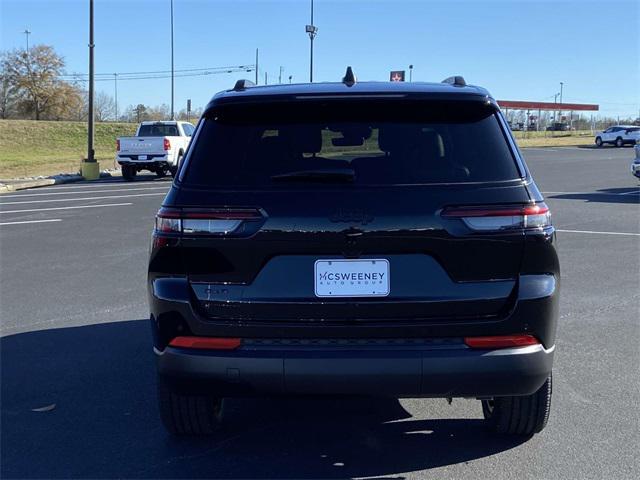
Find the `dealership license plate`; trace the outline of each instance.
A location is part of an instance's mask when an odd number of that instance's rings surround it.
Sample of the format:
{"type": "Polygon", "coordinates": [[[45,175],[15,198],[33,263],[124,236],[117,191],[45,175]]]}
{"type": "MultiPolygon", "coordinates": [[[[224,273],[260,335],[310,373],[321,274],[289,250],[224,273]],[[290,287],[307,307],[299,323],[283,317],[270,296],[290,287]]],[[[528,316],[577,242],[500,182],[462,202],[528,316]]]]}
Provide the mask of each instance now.
{"type": "Polygon", "coordinates": [[[390,292],[389,269],[389,261],[385,259],[368,259],[364,260],[358,259],[337,259],[335,260],[316,260],[314,268],[314,278],[315,296],[320,297],[364,297],[387,296],[390,292]]]}

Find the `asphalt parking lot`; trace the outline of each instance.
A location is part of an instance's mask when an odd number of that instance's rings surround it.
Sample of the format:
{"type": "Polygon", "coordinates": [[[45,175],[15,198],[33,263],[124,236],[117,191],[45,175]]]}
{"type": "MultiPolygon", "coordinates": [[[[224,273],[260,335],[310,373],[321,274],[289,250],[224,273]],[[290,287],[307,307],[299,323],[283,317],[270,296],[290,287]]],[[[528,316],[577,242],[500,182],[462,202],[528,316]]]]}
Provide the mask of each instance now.
{"type": "Polygon", "coordinates": [[[482,426],[480,402],[469,400],[402,400],[361,398],[333,400],[310,399],[232,400],[225,405],[226,427],[214,439],[171,439],[160,426],[155,403],[155,379],[147,316],[145,279],[148,244],[155,212],[170,183],[150,175],[131,183],[114,180],[48,187],[0,195],[0,316],[1,391],[0,476],[4,478],[158,478],[162,477],[255,478],[338,478],[351,477],[420,478],[635,478],[640,468],[640,409],[636,406],[640,390],[640,186],[628,171],[634,153],[632,148],[541,148],[523,150],[529,165],[552,210],[558,234],[562,276],[561,314],[556,352],[552,414],[546,430],[528,441],[492,437],[482,426]]]}

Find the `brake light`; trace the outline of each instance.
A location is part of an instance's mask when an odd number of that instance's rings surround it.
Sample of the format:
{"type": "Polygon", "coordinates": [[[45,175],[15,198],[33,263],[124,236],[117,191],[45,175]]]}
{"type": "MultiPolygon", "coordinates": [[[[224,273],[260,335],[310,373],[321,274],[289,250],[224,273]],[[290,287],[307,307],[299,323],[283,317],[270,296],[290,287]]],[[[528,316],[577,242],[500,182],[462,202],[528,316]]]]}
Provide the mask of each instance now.
{"type": "Polygon", "coordinates": [[[526,334],[522,334],[518,335],[487,336],[475,337],[465,337],[464,341],[467,346],[477,349],[486,349],[509,348],[536,345],[540,343],[538,339],[532,335],[526,334]]]}
{"type": "Polygon", "coordinates": [[[222,350],[232,350],[238,348],[241,344],[241,338],[225,338],[203,337],[180,336],[174,338],[169,344],[169,346],[183,348],[201,349],[222,350]]]}
{"type": "Polygon", "coordinates": [[[119,151],[120,151],[120,140],[118,139],[116,139],[116,150],[119,151]]]}
{"type": "Polygon", "coordinates": [[[163,141],[163,147],[165,151],[166,151],[171,149],[171,145],[169,140],[168,138],[164,138],[163,141]]]}
{"type": "Polygon", "coordinates": [[[156,216],[155,233],[174,233],[186,235],[197,235],[201,234],[212,235],[223,235],[235,233],[245,221],[252,221],[264,219],[260,210],[250,208],[226,209],[186,209],[168,208],[162,207],[156,216]]]}
{"type": "Polygon", "coordinates": [[[442,217],[447,218],[458,218],[462,220],[468,228],[477,231],[496,231],[518,229],[537,229],[546,227],[551,225],[551,215],[549,209],[545,203],[538,203],[537,204],[510,206],[476,206],[448,207],[443,210],[442,217]]]}

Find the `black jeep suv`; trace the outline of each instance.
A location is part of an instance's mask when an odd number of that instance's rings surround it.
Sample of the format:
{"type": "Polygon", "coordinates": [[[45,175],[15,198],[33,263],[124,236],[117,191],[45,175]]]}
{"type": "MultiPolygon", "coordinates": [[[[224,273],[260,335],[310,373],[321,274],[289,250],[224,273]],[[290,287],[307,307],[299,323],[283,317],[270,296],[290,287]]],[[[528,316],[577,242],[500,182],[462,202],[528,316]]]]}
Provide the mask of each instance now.
{"type": "Polygon", "coordinates": [[[221,417],[222,398],[249,395],[335,395],[368,394],[398,397],[469,397],[481,400],[488,425],[498,432],[529,435],[544,429],[549,413],[559,291],[559,268],[550,213],[526,166],[495,100],[483,88],[467,85],[461,76],[438,83],[356,83],[349,70],[344,82],[257,87],[240,80],[233,89],[217,94],[206,107],[180,170],[157,215],[150,257],[148,282],[154,347],[157,360],[159,405],[163,424],[173,434],[205,434],[213,432],[221,417]]]}

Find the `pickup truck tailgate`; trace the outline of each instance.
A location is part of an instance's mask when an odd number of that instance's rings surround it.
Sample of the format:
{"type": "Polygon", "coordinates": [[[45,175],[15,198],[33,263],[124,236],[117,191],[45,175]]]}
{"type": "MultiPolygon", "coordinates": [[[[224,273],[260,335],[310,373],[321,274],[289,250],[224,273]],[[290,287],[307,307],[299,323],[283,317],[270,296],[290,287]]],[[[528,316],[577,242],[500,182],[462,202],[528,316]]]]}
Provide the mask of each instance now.
{"type": "Polygon", "coordinates": [[[119,154],[122,155],[157,154],[164,154],[164,137],[120,137],[120,147],[119,154]]]}

